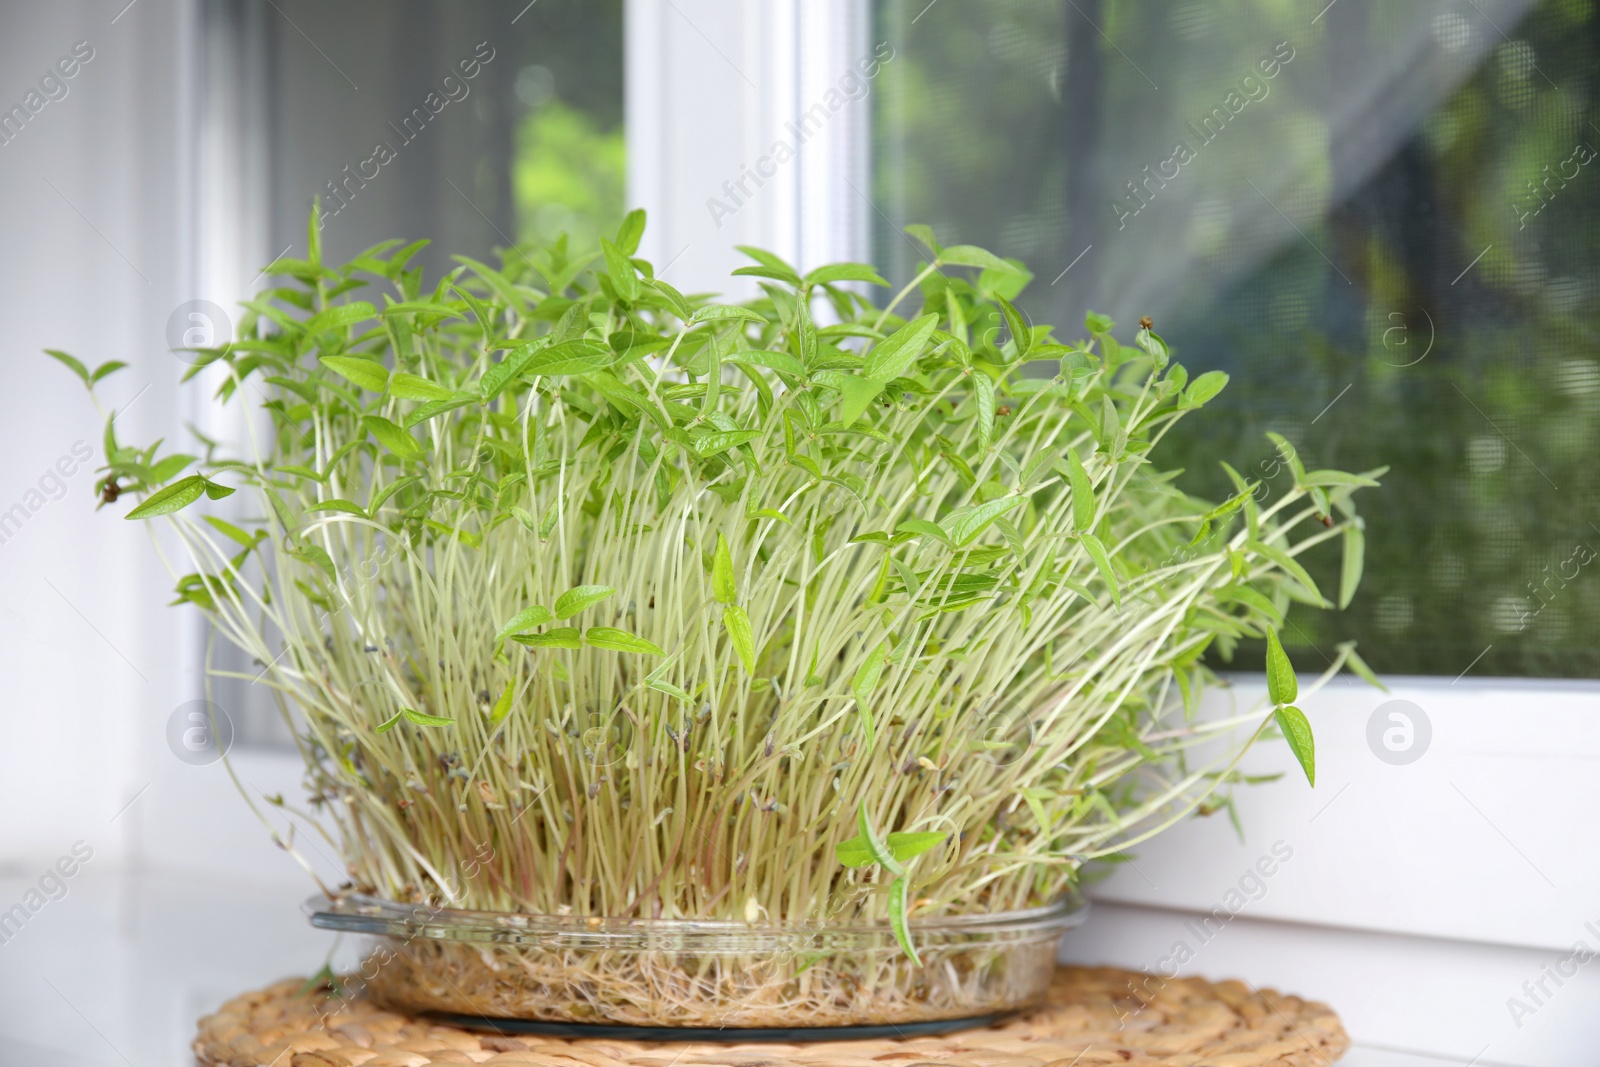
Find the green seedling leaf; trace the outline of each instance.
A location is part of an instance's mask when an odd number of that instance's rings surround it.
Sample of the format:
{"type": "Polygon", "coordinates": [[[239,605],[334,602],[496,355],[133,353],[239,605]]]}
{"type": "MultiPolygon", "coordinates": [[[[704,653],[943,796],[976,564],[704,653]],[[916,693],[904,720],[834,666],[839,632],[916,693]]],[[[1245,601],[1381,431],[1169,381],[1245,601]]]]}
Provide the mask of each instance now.
{"type": "Polygon", "coordinates": [[[394,715],[376,727],[375,732],[381,734],[390,730],[402,720],[403,712],[396,712],[394,715]]]}
{"type": "Polygon", "coordinates": [[[694,440],[695,453],[705,459],[735,447],[746,444],[761,437],[763,432],[759,430],[731,430],[727,431],[713,431],[694,440]]]}
{"type": "Polygon", "coordinates": [[[889,834],[886,842],[890,850],[896,858],[903,863],[936,847],[947,838],[949,834],[938,832],[898,832],[889,834]]]}
{"type": "Polygon", "coordinates": [[[998,271],[1005,273],[1020,273],[1019,268],[1003,259],[980,247],[972,245],[957,245],[944,248],[937,256],[944,265],[965,266],[998,271]]]}
{"type": "Polygon", "coordinates": [[[306,508],[307,513],[328,512],[334,512],[354,515],[364,518],[368,517],[366,511],[358,505],[348,500],[335,498],[318,502],[306,508]]]}
{"type": "Polygon", "coordinates": [[[582,585],[568,590],[556,600],[554,608],[556,619],[565,620],[596,604],[612,596],[616,591],[612,586],[582,585]]]}
{"type": "Polygon", "coordinates": [[[869,352],[861,371],[862,377],[884,382],[903,375],[911,368],[934,331],[939,315],[931,313],[910,321],[880,342],[869,352]]]}
{"type": "Polygon", "coordinates": [[[665,651],[653,643],[624,630],[612,627],[597,626],[588,628],[583,635],[584,642],[593,647],[607,650],[661,656],[666,656],[665,651]]]}
{"type": "Polygon", "coordinates": [[[712,574],[714,595],[717,601],[724,604],[734,604],[737,600],[737,592],[736,581],[730,548],[725,535],[719,532],[713,558],[712,574]]]}
{"type": "Polygon", "coordinates": [[[222,499],[233,494],[236,489],[207,480],[204,484],[204,492],[208,499],[215,500],[222,499]]]}
{"type": "Polygon", "coordinates": [[[1200,407],[1222,392],[1229,382],[1229,375],[1221,371],[1210,371],[1200,375],[1191,382],[1183,394],[1184,407],[1192,408],[1200,407]]]}
{"type": "Polygon", "coordinates": [[[928,520],[917,518],[909,518],[899,523],[896,531],[931,537],[945,545],[951,545],[951,538],[942,527],[928,520]]]}
{"type": "Polygon", "coordinates": [[[130,511],[125,517],[130,520],[140,519],[173,513],[182,509],[198,499],[205,493],[206,481],[201,475],[191,475],[156,492],[130,511]]]}
{"type": "Polygon", "coordinates": [[[389,373],[383,365],[373,360],[348,356],[325,356],[320,359],[321,364],[347,380],[369,391],[376,393],[384,392],[388,383],[389,373]]]}
{"type": "Polygon", "coordinates": [[[636,208],[626,214],[619,228],[615,243],[621,252],[629,256],[637,254],[639,244],[646,227],[646,211],[636,208]]]}
{"type": "Polygon", "coordinates": [[[1283,648],[1275,630],[1268,629],[1266,635],[1267,646],[1266,659],[1266,668],[1269,696],[1274,705],[1281,706],[1291,704],[1297,699],[1298,693],[1297,681],[1292,665],[1283,648]]]}
{"type": "Polygon", "coordinates": [[[992,380],[981,370],[974,370],[971,375],[976,411],[977,446],[980,453],[987,453],[993,439],[997,406],[994,386],[992,380]]]}
{"type": "Polygon", "coordinates": [[[566,341],[537,351],[521,371],[522,377],[578,375],[594,373],[612,365],[618,358],[617,354],[607,345],[597,341],[579,339],[566,341]]]}
{"type": "Polygon", "coordinates": [[[836,856],[843,866],[854,868],[868,866],[876,862],[872,852],[865,839],[859,835],[846,841],[836,844],[835,848],[836,856]]]}
{"type": "Polygon", "coordinates": [[[843,281],[856,281],[886,287],[890,284],[879,275],[875,269],[869,265],[858,263],[838,263],[817,268],[806,275],[803,282],[807,286],[825,285],[843,281]]]}
{"type": "Polygon", "coordinates": [[[787,353],[761,350],[742,350],[726,354],[723,358],[726,362],[749,364],[765,367],[783,374],[798,378],[803,377],[806,372],[804,364],[796,357],[787,353]]]}
{"type": "Polygon", "coordinates": [[[1120,608],[1120,595],[1119,584],[1108,553],[1098,538],[1091,534],[1080,534],[1080,540],[1108,587],[1115,604],[1120,608]]]}
{"type": "Polygon", "coordinates": [[[1096,510],[1092,484],[1081,459],[1075,449],[1068,451],[1068,470],[1075,531],[1086,532],[1094,526],[1096,510]]]}
{"type": "Polygon", "coordinates": [[[1001,296],[995,296],[1001,308],[1003,318],[1014,343],[1018,360],[1026,359],[1032,346],[1032,332],[1027,320],[1008,300],[1001,296]]]}
{"type": "Polygon", "coordinates": [[[609,277],[619,297],[629,303],[637,302],[639,294],[639,279],[636,269],[627,255],[609,240],[602,238],[601,245],[609,277]]]}
{"type": "Polygon", "coordinates": [[[491,725],[497,725],[506,719],[511,710],[516,687],[515,680],[507,683],[501,694],[497,699],[492,708],[490,718],[491,725]]]}
{"type": "Polygon", "coordinates": [[[522,633],[554,620],[555,616],[550,609],[540,605],[535,605],[524,609],[507,622],[495,635],[494,640],[497,644],[515,634],[522,633]]]}
{"type": "Polygon", "coordinates": [[[942,248],[937,241],[932,228],[922,224],[911,224],[904,227],[903,232],[923,244],[937,257],[941,252],[942,248]]]}
{"type": "Polygon", "coordinates": [[[305,323],[305,331],[308,336],[314,337],[319,334],[333,330],[344,329],[355,323],[377,317],[378,313],[371,303],[357,301],[346,304],[330,307],[313,317],[305,323]]]}
{"type": "Polygon", "coordinates": [[[1346,655],[1346,664],[1353,673],[1381,691],[1388,692],[1387,688],[1362,657],[1358,655],[1355,649],[1355,642],[1351,641],[1336,646],[1346,655]]]}
{"type": "Polygon", "coordinates": [[[879,380],[850,376],[845,376],[836,384],[841,396],[840,413],[840,423],[846,427],[853,425],[883,391],[886,383],[879,380]]]}
{"type": "Polygon", "coordinates": [[[1374,479],[1363,475],[1335,470],[1317,470],[1304,473],[1299,484],[1305,488],[1351,486],[1358,487],[1377,487],[1380,483],[1374,479]]]}
{"type": "Polygon", "coordinates": [[[735,652],[748,673],[753,675],[756,669],[755,648],[752,624],[743,608],[736,605],[726,605],[723,610],[723,624],[735,652]]]}
{"type": "Polygon", "coordinates": [[[958,548],[963,547],[975,540],[985,529],[1006,513],[1025,502],[1027,498],[1021,495],[1011,494],[975,506],[959,514],[954,513],[946,518],[940,525],[951,544],[958,548]]]}
{"type": "Polygon", "coordinates": [[[905,869],[895,857],[885,842],[872,827],[867,813],[864,799],[858,804],[858,827],[861,838],[865,841],[874,861],[894,875],[901,876],[905,874],[905,869]]]}
{"type": "Polygon", "coordinates": [[[423,401],[436,401],[450,399],[455,395],[454,391],[434,381],[407,372],[398,372],[391,375],[388,382],[388,387],[390,395],[404,399],[423,401]]]}
{"type": "Polygon", "coordinates": [[[438,728],[453,725],[455,720],[451,718],[433,715],[406,708],[403,712],[404,718],[415,725],[438,728]]]}
{"type": "Polygon", "coordinates": [[[690,317],[690,322],[696,324],[706,322],[721,322],[739,320],[762,322],[768,321],[761,315],[750,309],[736,306],[708,304],[696,309],[690,317]]]}
{"type": "MultiPolygon", "coordinates": [[[[1308,591],[1320,601],[1324,600],[1318,587],[1307,571],[1287,552],[1281,548],[1256,540],[1250,540],[1247,545],[1288,573],[1308,591]]],[[[1245,506],[1249,506],[1248,499],[1245,506]]]]}
{"type": "Polygon", "coordinates": [[[858,704],[858,710],[867,733],[868,740],[867,745],[871,748],[874,721],[870,711],[872,694],[880,682],[888,653],[887,642],[880,642],[866,658],[858,669],[852,681],[852,692],[858,704]]]}
{"type": "Polygon", "coordinates": [[[1276,709],[1274,716],[1280,729],[1306,776],[1309,784],[1315,786],[1315,749],[1312,729],[1304,713],[1295,706],[1287,705],[1276,709]]]}
{"type": "Polygon", "coordinates": [[[908,907],[909,885],[908,879],[903,876],[898,878],[891,884],[888,909],[891,926],[897,940],[913,966],[921,967],[921,962],[911,938],[908,920],[908,907]]]}
{"type": "Polygon", "coordinates": [[[85,365],[76,358],[65,352],[51,349],[44,349],[45,354],[60,362],[80,378],[84,385],[88,387],[92,385],[90,373],[85,365]]]}
{"type": "Polygon", "coordinates": [[[1364,534],[1359,520],[1352,520],[1345,528],[1342,538],[1342,561],[1340,579],[1339,606],[1341,610],[1348,607],[1360,584],[1364,566],[1364,534]]]}
{"type": "Polygon", "coordinates": [[[381,416],[367,415],[362,417],[362,424],[385,448],[403,460],[410,460],[419,456],[423,450],[421,444],[407,432],[391,421],[381,416]]]}
{"type": "Polygon", "coordinates": [[[511,635],[510,640],[530,647],[551,648],[582,649],[583,644],[580,632],[575,627],[560,627],[541,633],[527,633],[511,635]]]}

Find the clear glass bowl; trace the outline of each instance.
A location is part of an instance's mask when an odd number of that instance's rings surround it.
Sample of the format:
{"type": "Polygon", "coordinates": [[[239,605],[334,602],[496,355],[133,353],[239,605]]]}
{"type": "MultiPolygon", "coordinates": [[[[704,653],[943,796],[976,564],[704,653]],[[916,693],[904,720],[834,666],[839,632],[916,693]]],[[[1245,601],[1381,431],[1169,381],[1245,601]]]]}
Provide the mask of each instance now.
{"type": "Polygon", "coordinates": [[[911,964],[887,925],[800,924],[648,919],[611,919],[436,909],[353,894],[307,901],[312,926],[377,937],[376,947],[350,981],[384,1007],[415,1013],[441,1013],[458,1020],[525,1020],[546,1023],[709,1029],[876,1027],[955,1020],[979,1020],[1032,1005],[1042,999],[1053,973],[1060,936],[1086,918],[1087,903],[1076,895],[1030,910],[912,920],[910,927],[922,966],[911,964]]]}

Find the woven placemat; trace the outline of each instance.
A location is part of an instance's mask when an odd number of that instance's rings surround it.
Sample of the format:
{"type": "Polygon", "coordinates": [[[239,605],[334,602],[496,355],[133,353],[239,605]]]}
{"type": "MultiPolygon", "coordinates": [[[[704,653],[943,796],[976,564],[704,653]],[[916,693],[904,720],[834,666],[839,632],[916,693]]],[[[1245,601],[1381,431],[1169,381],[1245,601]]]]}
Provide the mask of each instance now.
{"type": "Polygon", "coordinates": [[[523,1067],[1002,1067],[1262,1067],[1324,1067],[1338,1060],[1350,1043],[1335,1013],[1325,1005],[1230,981],[1214,983],[1195,978],[1164,981],[1117,968],[1058,968],[1046,1005],[987,1027],[934,1037],[846,1042],[711,1044],[487,1035],[385,1011],[361,999],[335,1001],[323,995],[301,993],[305,983],[293,979],[238,997],[201,1021],[193,1048],[202,1067],[426,1067],[441,1064],[519,1065],[523,1067]]]}

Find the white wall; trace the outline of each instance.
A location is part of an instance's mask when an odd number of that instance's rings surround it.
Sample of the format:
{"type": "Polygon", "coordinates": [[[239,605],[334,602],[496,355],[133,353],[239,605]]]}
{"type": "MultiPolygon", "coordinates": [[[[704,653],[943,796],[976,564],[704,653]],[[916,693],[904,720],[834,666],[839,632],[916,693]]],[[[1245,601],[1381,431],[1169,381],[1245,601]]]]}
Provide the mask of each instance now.
{"type": "Polygon", "coordinates": [[[0,331],[0,511],[22,504],[27,520],[0,544],[0,671],[7,683],[0,709],[5,738],[0,753],[0,863],[25,870],[58,856],[82,838],[108,863],[126,854],[138,830],[137,807],[111,821],[148,779],[144,771],[160,748],[167,714],[192,693],[178,677],[172,655],[180,620],[162,608],[170,583],[153,563],[144,530],[109,513],[94,514],[92,467],[102,464],[101,423],[81,385],[39,352],[44,346],[66,349],[89,363],[121,358],[133,366],[102,386],[104,403],[131,406],[127,436],[147,439],[175,424],[174,383],[182,366],[166,352],[165,322],[184,294],[185,199],[192,195],[180,132],[187,20],[178,0],[144,0],[114,23],[115,5],[81,2],[7,6],[0,42],[0,103],[17,104],[76,42],[87,42],[94,55],[70,81],[66,97],[46,104],[0,152],[0,234],[4,329],[0,331]],[[81,440],[93,448],[93,462],[68,478],[64,498],[30,494],[46,471],[81,440]]]}

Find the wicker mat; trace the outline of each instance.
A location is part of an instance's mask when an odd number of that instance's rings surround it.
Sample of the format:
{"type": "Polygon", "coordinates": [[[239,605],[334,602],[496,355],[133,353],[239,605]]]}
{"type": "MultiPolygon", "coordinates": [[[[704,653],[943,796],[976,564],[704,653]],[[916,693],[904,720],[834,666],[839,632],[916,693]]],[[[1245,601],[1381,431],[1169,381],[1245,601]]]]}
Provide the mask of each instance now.
{"type": "Polygon", "coordinates": [[[1337,1016],[1327,1006],[1270,990],[1254,991],[1240,983],[1186,979],[1164,982],[1118,969],[1065,967],[1058,969],[1047,1005],[988,1027],[934,1037],[846,1042],[709,1044],[487,1035],[384,1011],[360,999],[343,1003],[301,993],[303,982],[287,981],[237,998],[201,1021],[193,1049],[203,1067],[426,1067],[437,1064],[535,1065],[541,1067],[1067,1067],[1114,1064],[1120,1067],[1262,1067],[1268,1065],[1323,1067],[1336,1061],[1349,1045],[1337,1016]]]}

